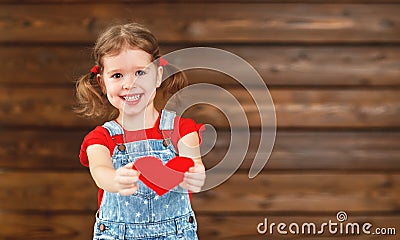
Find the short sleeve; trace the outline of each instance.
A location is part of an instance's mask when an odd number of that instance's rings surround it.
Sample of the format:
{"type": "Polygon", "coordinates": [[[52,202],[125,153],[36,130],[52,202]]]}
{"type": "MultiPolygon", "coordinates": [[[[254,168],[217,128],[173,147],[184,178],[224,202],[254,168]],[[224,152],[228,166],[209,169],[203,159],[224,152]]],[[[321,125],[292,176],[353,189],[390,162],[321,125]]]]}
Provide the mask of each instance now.
{"type": "Polygon", "coordinates": [[[87,167],[89,166],[89,162],[87,154],[87,150],[88,146],[92,145],[97,144],[103,145],[109,148],[110,146],[110,140],[111,138],[108,132],[104,127],[98,126],[92,131],[88,133],[85,137],[81,146],[80,152],[79,156],[81,164],[87,167]]]}
{"type": "Polygon", "coordinates": [[[174,131],[171,137],[172,142],[174,145],[176,147],[179,140],[186,135],[193,132],[197,132],[197,133],[199,137],[199,142],[201,145],[202,139],[201,132],[206,129],[205,128],[204,124],[199,124],[197,123],[193,120],[189,118],[182,118],[178,116],[175,119],[174,127],[174,131]]]}

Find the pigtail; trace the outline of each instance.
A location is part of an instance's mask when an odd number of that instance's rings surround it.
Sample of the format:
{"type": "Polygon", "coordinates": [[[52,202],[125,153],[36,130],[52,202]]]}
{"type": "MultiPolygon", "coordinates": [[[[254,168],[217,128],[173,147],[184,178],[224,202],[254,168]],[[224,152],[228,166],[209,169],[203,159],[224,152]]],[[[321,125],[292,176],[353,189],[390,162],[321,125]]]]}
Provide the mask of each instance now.
{"type": "Polygon", "coordinates": [[[106,118],[111,119],[115,116],[117,111],[108,101],[106,96],[103,92],[103,88],[102,87],[97,80],[95,75],[92,72],[82,76],[76,83],[76,89],[77,107],[75,107],[75,111],[79,114],[91,118],[106,118]]]}

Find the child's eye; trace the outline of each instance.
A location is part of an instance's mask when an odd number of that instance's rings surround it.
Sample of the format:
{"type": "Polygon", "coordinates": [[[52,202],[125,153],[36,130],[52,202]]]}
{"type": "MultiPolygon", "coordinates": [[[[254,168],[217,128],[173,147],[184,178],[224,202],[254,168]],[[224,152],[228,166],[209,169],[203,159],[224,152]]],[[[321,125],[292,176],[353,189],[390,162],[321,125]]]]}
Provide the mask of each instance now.
{"type": "Polygon", "coordinates": [[[135,72],[135,76],[142,76],[146,74],[146,72],[142,70],[139,70],[135,72]]]}
{"type": "Polygon", "coordinates": [[[119,73],[116,73],[111,76],[111,77],[115,79],[121,78],[123,75],[119,73]]]}

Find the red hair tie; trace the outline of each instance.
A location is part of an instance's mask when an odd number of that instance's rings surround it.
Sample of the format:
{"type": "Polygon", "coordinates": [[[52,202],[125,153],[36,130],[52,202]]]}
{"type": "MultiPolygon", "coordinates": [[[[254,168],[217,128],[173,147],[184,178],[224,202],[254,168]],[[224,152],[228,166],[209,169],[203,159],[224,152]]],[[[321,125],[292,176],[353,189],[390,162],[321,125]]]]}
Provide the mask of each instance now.
{"type": "Polygon", "coordinates": [[[95,67],[94,65],[90,71],[92,73],[96,75],[99,74],[100,67],[97,65],[95,65],[95,67]]]}
{"type": "Polygon", "coordinates": [[[168,63],[168,61],[161,57],[159,57],[159,66],[162,66],[163,67],[167,65],[168,63]]]}

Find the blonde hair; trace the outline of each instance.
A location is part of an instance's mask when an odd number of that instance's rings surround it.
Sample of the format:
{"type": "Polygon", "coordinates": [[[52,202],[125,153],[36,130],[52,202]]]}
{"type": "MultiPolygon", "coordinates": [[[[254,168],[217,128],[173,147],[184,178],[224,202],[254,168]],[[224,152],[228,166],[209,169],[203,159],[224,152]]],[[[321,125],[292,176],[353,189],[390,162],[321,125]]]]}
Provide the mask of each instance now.
{"type": "MultiPolygon", "coordinates": [[[[112,54],[117,54],[126,47],[138,48],[150,54],[152,58],[151,61],[159,60],[160,52],[158,42],[154,35],[148,29],[141,25],[136,23],[130,23],[128,24],[121,24],[112,26],[107,29],[98,37],[93,50],[93,57],[96,65],[98,65],[101,74],[104,68],[103,61],[104,56],[112,54]]],[[[76,83],[76,95],[78,103],[76,112],[87,117],[96,118],[101,117],[109,120],[118,117],[118,110],[110,104],[105,93],[104,85],[96,80],[96,76],[88,71],[88,74],[81,76],[76,83]]],[[[162,82],[160,88],[163,89],[163,93],[164,98],[168,94],[172,94],[188,85],[185,74],[177,69],[172,64],[167,64],[164,68],[164,75],[174,72],[177,72],[162,82]]],[[[156,94],[160,94],[159,90],[156,94]]]]}

